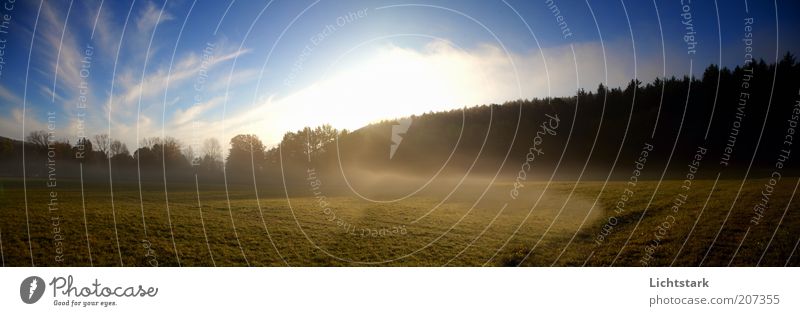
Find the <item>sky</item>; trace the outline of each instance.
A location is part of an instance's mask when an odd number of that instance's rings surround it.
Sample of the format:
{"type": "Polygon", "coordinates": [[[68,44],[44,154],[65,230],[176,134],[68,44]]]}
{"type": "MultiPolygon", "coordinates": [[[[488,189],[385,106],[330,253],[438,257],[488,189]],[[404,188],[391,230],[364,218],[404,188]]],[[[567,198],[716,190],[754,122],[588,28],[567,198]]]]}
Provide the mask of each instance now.
{"type": "Polygon", "coordinates": [[[74,143],[79,137],[105,133],[135,149],[143,137],[172,136],[197,149],[205,138],[215,137],[224,144],[238,133],[256,134],[269,146],[277,144],[285,132],[327,123],[350,131],[379,120],[510,100],[574,95],[579,88],[595,90],[599,83],[621,87],[634,77],[645,82],[664,76],[699,75],[711,63],[732,67],[744,63],[747,47],[753,47],[753,56],[771,62],[788,51],[800,51],[797,37],[799,4],[795,1],[533,1],[433,1],[425,0],[333,1],[285,0],[263,1],[148,1],[0,1],[0,105],[0,136],[21,139],[31,131],[52,129],[56,137],[74,143]],[[750,17],[752,30],[746,29],[750,17]]]}

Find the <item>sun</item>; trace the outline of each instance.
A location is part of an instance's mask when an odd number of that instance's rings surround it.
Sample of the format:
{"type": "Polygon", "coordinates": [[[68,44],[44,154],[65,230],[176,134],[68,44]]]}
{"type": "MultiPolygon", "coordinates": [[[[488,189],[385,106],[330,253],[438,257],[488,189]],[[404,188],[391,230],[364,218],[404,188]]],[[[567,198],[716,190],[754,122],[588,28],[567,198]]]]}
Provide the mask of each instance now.
{"type": "Polygon", "coordinates": [[[356,129],[375,122],[429,112],[459,108],[467,104],[476,104],[487,99],[486,95],[491,93],[486,83],[487,78],[475,63],[462,53],[454,51],[451,46],[440,47],[428,51],[420,51],[392,46],[379,49],[369,57],[353,62],[320,76],[313,84],[282,99],[272,101],[270,108],[274,109],[275,123],[283,126],[284,130],[296,130],[306,126],[330,124],[337,128],[356,129]]]}

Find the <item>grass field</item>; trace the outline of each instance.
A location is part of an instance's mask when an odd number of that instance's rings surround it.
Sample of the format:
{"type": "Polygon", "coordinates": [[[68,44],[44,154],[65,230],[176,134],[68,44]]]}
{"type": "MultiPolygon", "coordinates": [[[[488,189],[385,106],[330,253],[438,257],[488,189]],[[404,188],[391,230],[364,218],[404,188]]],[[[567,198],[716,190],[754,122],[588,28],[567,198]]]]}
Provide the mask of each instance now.
{"type": "Polygon", "coordinates": [[[439,194],[422,194],[392,203],[374,203],[349,195],[287,198],[276,193],[257,197],[252,187],[230,187],[226,198],[225,186],[200,183],[197,189],[193,183],[165,186],[160,183],[143,183],[141,198],[138,184],[113,184],[113,202],[108,184],[85,183],[82,198],[80,182],[59,181],[57,189],[48,189],[43,180],[27,181],[27,203],[20,179],[5,179],[0,182],[0,238],[3,266],[156,266],[349,266],[372,265],[412,266],[505,266],[509,265],[558,266],[639,266],[645,264],[653,266],[730,266],[798,266],[800,258],[796,251],[800,230],[799,200],[789,201],[798,179],[783,179],[778,183],[758,224],[751,222],[766,179],[756,179],[745,182],[737,200],[741,180],[719,180],[710,196],[714,180],[697,180],[676,212],[673,208],[675,196],[683,192],[679,181],[640,182],[619,214],[614,208],[627,187],[624,182],[580,182],[530,183],[520,190],[520,199],[509,199],[510,183],[492,185],[484,194],[482,189],[452,194],[445,202],[439,194]]]}

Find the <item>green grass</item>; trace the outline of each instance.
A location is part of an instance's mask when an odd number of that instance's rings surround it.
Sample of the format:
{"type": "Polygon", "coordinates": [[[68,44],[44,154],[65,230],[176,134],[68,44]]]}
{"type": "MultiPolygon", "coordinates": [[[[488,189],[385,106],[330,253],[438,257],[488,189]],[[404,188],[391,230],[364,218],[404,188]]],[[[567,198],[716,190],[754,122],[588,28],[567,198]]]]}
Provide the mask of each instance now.
{"type": "MultiPolygon", "coordinates": [[[[624,213],[613,214],[613,207],[625,186],[622,182],[609,182],[592,209],[603,182],[554,182],[545,190],[546,183],[531,183],[522,189],[518,201],[508,198],[511,183],[492,185],[479,203],[474,204],[482,192],[478,186],[455,194],[431,212],[431,208],[441,202],[444,194],[422,194],[394,203],[373,203],[348,195],[326,195],[331,211],[327,215],[312,196],[287,199],[278,194],[256,196],[252,187],[232,187],[227,200],[223,186],[200,183],[202,219],[194,184],[170,185],[167,196],[162,183],[144,183],[141,204],[137,184],[114,184],[113,205],[108,185],[85,184],[85,222],[79,182],[58,182],[58,210],[48,212],[49,190],[41,179],[27,182],[27,222],[22,182],[15,178],[0,181],[0,229],[4,266],[31,266],[31,256],[36,266],[147,266],[155,263],[166,266],[204,266],[355,266],[376,264],[398,266],[501,266],[505,265],[562,266],[638,266],[659,224],[671,213],[675,218],[648,265],[685,266],[709,265],[755,266],[764,254],[761,265],[785,265],[800,236],[800,215],[795,198],[779,225],[797,179],[781,180],[761,221],[756,226],[750,223],[764,180],[748,181],[712,249],[708,251],[724,220],[739,189],[740,181],[720,180],[699,220],[698,216],[714,181],[695,181],[687,201],[676,214],[670,210],[674,196],[681,192],[679,181],[663,182],[637,229],[633,231],[658,183],[640,182],[624,213]],[[53,218],[58,215],[63,241],[63,262],[56,261],[53,218]],[[620,221],[599,246],[594,239],[612,214],[620,221]],[[535,201],[543,193],[540,203],[531,210],[535,201]]],[[[798,266],[800,254],[795,253],[787,264],[798,266]]]]}

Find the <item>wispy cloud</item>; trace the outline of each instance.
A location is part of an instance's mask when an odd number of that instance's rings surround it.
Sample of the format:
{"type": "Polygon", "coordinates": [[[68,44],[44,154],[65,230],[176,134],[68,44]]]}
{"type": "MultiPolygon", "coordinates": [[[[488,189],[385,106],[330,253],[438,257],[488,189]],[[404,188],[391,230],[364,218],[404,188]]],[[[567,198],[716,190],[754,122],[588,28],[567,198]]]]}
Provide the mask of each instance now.
{"type": "MultiPolygon", "coordinates": [[[[21,107],[15,107],[10,110],[8,114],[4,114],[0,116],[0,135],[17,139],[22,139],[24,138],[22,134],[23,130],[23,111],[21,107]]],[[[29,109],[25,118],[25,131],[27,132],[37,130],[46,130],[47,126],[44,122],[36,119],[35,116],[31,115],[33,111],[29,109]]]]}
{"type": "Polygon", "coordinates": [[[4,86],[0,84],[0,99],[4,100],[8,103],[12,104],[16,106],[21,106],[23,102],[22,98],[4,86]]]}
{"type": "Polygon", "coordinates": [[[140,32],[149,33],[160,23],[172,20],[174,17],[170,13],[166,12],[162,13],[161,9],[151,2],[148,2],[143,11],[139,15],[136,21],[137,30],[140,32]]]}
{"type": "MultiPolygon", "coordinates": [[[[89,30],[91,36],[92,29],[94,32],[92,39],[94,43],[98,46],[98,51],[102,52],[105,56],[116,56],[120,34],[120,30],[114,22],[114,18],[118,18],[113,10],[110,9],[110,2],[104,1],[102,7],[99,2],[92,5],[87,4],[86,11],[89,12],[88,19],[82,19],[86,23],[85,27],[89,30]]],[[[113,58],[106,58],[102,60],[109,62],[113,62],[113,58]]]]}
{"type": "Polygon", "coordinates": [[[185,109],[180,109],[176,110],[173,116],[172,124],[175,126],[182,125],[195,120],[202,114],[211,109],[220,105],[224,100],[224,96],[218,96],[205,102],[195,104],[185,109]]]}
{"type": "MultiPolygon", "coordinates": [[[[46,96],[54,100],[59,98],[62,102],[70,98],[80,82],[80,64],[81,54],[73,33],[69,30],[70,24],[64,23],[69,21],[65,12],[59,12],[49,3],[44,3],[42,7],[42,20],[40,31],[45,47],[37,50],[48,63],[50,80],[44,80],[41,91],[50,94],[46,96]],[[51,86],[55,80],[56,84],[55,89],[51,86]]],[[[78,15],[71,12],[71,19],[75,19],[78,15]]]]}
{"type": "MultiPolygon", "coordinates": [[[[191,53],[186,55],[181,59],[177,61],[171,71],[168,65],[159,68],[147,74],[142,80],[131,72],[127,72],[121,75],[117,79],[120,86],[120,91],[115,97],[122,106],[130,106],[138,103],[139,98],[146,99],[156,96],[163,96],[165,89],[177,89],[189,79],[195,78],[201,70],[203,61],[201,57],[195,53],[191,53]]],[[[250,51],[245,49],[228,53],[215,59],[205,67],[208,72],[222,63],[231,60],[250,51]]]]}

